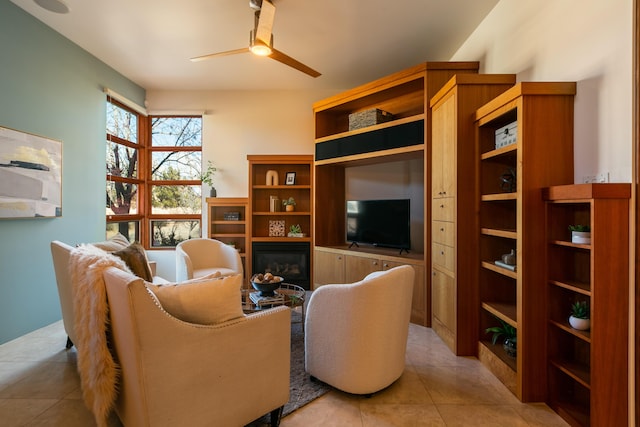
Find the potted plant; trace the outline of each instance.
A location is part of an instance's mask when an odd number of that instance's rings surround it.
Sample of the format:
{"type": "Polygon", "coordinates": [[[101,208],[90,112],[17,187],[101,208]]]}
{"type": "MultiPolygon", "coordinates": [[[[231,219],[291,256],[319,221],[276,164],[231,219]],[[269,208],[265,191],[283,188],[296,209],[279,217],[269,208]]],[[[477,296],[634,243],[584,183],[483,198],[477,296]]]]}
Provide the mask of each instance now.
{"type": "Polygon", "coordinates": [[[500,322],[500,326],[496,326],[492,327],[486,329],[485,333],[493,333],[492,339],[492,343],[495,345],[502,336],[503,340],[503,348],[508,356],[516,358],[517,352],[517,329],[500,319],[496,319],[500,322]]]}
{"type": "Polygon", "coordinates": [[[289,199],[283,199],[282,203],[285,207],[285,210],[289,212],[290,212],[294,211],[296,203],[294,198],[292,197],[287,198],[289,199]]]}
{"type": "Polygon", "coordinates": [[[572,239],[572,243],[583,244],[591,244],[591,240],[590,225],[577,225],[570,225],[569,230],[571,231],[572,239]]]}
{"type": "Polygon", "coordinates": [[[210,160],[207,163],[207,167],[205,173],[201,175],[201,181],[205,183],[210,186],[210,197],[216,197],[217,193],[216,189],[213,186],[213,180],[215,173],[217,169],[210,160]]]}
{"type": "Polygon", "coordinates": [[[297,225],[292,225],[290,226],[290,230],[288,234],[288,237],[304,237],[304,232],[303,234],[299,224],[295,224],[297,225]]]}
{"type": "Polygon", "coordinates": [[[585,301],[576,301],[571,307],[571,314],[569,318],[569,322],[571,326],[575,329],[580,330],[590,330],[590,309],[589,304],[585,301]]]}

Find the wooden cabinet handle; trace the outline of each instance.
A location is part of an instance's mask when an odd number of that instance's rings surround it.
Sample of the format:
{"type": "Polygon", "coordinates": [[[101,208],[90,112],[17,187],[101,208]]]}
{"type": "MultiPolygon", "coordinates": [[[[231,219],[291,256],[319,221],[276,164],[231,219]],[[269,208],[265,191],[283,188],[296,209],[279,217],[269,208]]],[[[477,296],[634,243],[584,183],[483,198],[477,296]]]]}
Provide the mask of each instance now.
{"type": "Polygon", "coordinates": [[[444,228],[442,227],[441,226],[440,231],[444,232],[444,228]]]}

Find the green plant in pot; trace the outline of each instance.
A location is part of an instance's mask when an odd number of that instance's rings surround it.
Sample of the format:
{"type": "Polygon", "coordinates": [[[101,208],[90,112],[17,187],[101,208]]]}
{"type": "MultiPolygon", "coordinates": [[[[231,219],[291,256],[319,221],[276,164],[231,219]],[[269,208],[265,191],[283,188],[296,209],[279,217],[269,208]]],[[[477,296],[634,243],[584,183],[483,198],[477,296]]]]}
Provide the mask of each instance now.
{"type": "Polygon", "coordinates": [[[295,199],[292,197],[287,198],[289,199],[283,199],[282,203],[285,207],[285,210],[290,212],[293,211],[296,204],[295,199]]]}
{"type": "Polygon", "coordinates": [[[591,240],[590,225],[575,224],[577,225],[571,225],[568,227],[571,232],[571,238],[572,243],[583,244],[591,244],[591,240]]]}
{"type": "Polygon", "coordinates": [[[500,319],[497,319],[501,325],[492,327],[486,329],[485,333],[493,333],[492,342],[495,346],[499,339],[503,338],[503,348],[508,356],[516,358],[517,352],[517,329],[500,319]]]}
{"type": "Polygon", "coordinates": [[[213,180],[214,176],[217,171],[217,169],[210,160],[207,163],[207,167],[205,171],[201,176],[201,181],[207,184],[210,188],[210,196],[216,198],[217,192],[213,185],[213,180]]]}
{"type": "Polygon", "coordinates": [[[302,230],[299,224],[294,224],[296,225],[291,225],[290,228],[288,235],[290,237],[304,237],[304,235],[302,232],[302,230]]]}
{"type": "Polygon", "coordinates": [[[587,301],[577,301],[571,305],[571,313],[569,318],[569,322],[571,326],[575,329],[580,330],[590,330],[590,307],[587,301]]]}

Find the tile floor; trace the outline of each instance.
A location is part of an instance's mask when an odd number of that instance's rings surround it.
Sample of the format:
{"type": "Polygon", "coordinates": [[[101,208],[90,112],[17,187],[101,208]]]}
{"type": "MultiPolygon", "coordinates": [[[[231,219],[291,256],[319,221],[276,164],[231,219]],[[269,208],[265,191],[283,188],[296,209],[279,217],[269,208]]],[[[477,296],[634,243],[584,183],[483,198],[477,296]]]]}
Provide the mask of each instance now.
{"type": "MultiPolygon", "coordinates": [[[[344,426],[368,427],[379,426],[509,426],[567,426],[564,422],[544,404],[522,404],[475,359],[455,357],[431,329],[411,324],[407,357],[407,367],[402,377],[390,387],[368,399],[332,391],[286,417],[281,422],[281,427],[344,426]]],[[[36,426],[85,427],[95,425],[92,416],[83,404],[76,366],[76,351],[63,349],[66,338],[61,321],[48,326],[0,346],[0,426],[36,426]]],[[[122,426],[114,415],[110,420],[110,427],[122,426]]]]}

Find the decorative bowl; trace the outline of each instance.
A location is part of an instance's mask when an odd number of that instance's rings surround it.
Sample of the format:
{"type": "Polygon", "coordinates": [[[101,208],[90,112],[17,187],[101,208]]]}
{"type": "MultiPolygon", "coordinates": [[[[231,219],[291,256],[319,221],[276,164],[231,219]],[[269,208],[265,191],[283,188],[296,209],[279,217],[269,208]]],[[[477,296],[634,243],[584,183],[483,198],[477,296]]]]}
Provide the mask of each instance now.
{"type": "Polygon", "coordinates": [[[270,281],[261,281],[255,280],[255,276],[250,279],[253,288],[260,292],[260,296],[267,297],[274,296],[274,291],[280,286],[283,281],[283,277],[278,276],[274,276],[274,278],[270,281]]]}

